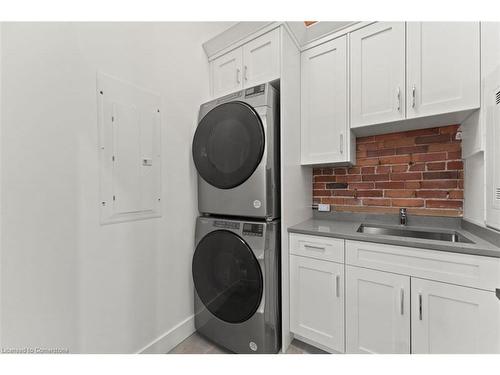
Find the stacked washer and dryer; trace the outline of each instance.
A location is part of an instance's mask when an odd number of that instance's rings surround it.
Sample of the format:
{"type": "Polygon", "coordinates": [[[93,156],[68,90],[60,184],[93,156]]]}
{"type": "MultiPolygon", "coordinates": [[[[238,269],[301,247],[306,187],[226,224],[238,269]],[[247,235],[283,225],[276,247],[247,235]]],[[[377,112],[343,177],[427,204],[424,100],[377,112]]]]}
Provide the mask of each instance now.
{"type": "Polygon", "coordinates": [[[196,220],[195,248],[192,264],[192,273],[194,284],[195,325],[198,332],[210,340],[236,353],[277,353],[281,347],[280,249],[281,245],[280,226],[279,93],[271,84],[267,83],[237,92],[204,104],[200,108],[198,126],[194,136],[192,148],[193,158],[198,174],[198,205],[201,216],[196,220]]]}

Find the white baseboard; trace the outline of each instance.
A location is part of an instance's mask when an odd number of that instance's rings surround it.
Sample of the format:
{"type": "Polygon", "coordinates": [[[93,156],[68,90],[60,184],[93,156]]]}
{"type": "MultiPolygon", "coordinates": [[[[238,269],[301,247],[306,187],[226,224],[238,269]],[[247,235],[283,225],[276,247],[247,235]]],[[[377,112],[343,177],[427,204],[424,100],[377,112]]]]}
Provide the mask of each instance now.
{"type": "Polygon", "coordinates": [[[187,318],[159,337],[141,349],[136,353],[140,354],[166,354],[181,342],[195,332],[194,319],[194,315],[192,315],[187,318]]]}

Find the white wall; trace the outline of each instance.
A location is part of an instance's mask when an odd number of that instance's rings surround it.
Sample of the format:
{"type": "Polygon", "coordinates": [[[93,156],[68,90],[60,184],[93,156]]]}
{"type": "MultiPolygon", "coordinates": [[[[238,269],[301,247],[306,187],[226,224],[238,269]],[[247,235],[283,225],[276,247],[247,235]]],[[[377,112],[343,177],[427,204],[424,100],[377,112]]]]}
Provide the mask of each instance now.
{"type": "Polygon", "coordinates": [[[208,66],[201,44],[232,24],[228,23],[8,23],[2,25],[1,150],[1,303],[1,337],[3,347],[46,347],[67,348],[72,352],[137,352],[187,319],[193,314],[190,264],[193,250],[194,221],[197,213],[195,171],[191,159],[191,143],[199,104],[208,97],[208,66]],[[97,145],[96,74],[97,69],[162,94],[162,218],[103,226],[99,225],[99,177],[97,145]]]}

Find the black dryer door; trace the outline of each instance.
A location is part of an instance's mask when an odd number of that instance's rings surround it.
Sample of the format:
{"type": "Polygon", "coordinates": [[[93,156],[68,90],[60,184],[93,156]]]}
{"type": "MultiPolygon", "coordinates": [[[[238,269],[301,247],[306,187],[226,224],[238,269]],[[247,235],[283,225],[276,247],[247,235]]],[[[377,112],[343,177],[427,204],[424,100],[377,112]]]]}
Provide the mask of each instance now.
{"type": "Polygon", "coordinates": [[[193,139],[192,152],[195,165],[200,176],[211,185],[221,189],[228,189],[236,187],[246,181],[253,173],[261,161],[264,149],[265,135],[260,117],[253,108],[245,103],[236,101],[222,104],[216,107],[206,114],[199,123],[193,139]]]}
{"type": "Polygon", "coordinates": [[[206,235],[199,243],[193,256],[192,271],[195,289],[202,302],[214,316],[226,322],[233,323],[241,323],[249,319],[257,310],[261,301],[263,290],[263,282],[262,273],[258,261],[250,248],[242,238],[231,232],[224,230],[217,230],[206,235]]]}

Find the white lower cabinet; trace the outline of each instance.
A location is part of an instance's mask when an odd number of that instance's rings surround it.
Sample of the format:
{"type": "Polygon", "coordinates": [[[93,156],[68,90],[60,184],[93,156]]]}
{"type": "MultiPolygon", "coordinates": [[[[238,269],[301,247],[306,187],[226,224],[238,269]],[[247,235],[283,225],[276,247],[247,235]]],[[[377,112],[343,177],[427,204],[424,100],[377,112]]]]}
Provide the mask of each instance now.
{"type": "Polygon", "coordinates": [[[471,354],[500,353],[500,303],[494,292],[486,291],[416,278],[412,278],[412,353],[448,353],[453,354],[464,353],[471,354]]]}
{"type": "Polygon", "coordinates": [[[344,265],[332,262],[299,256],[290,255],[290,329],[292,333],[332,351],[344,352],[344,265]]]}
{"type": "Polygon", "coordinates": [[[410,354],[410,277],[358,267],[346,266],[346,352],[351,353],[393,353],[410,354]]]}
{"type": "Polygon", "coordinates": [[[500,282],[500,258],[470,255],[375,243],[339,239],[292,233],[290,239],[290,330],[297,338],[329,351],[352,353],[448,353],[452,354],[465,353],[475,354],[500,353],[500,299],[496,296],[500,282]]]}

